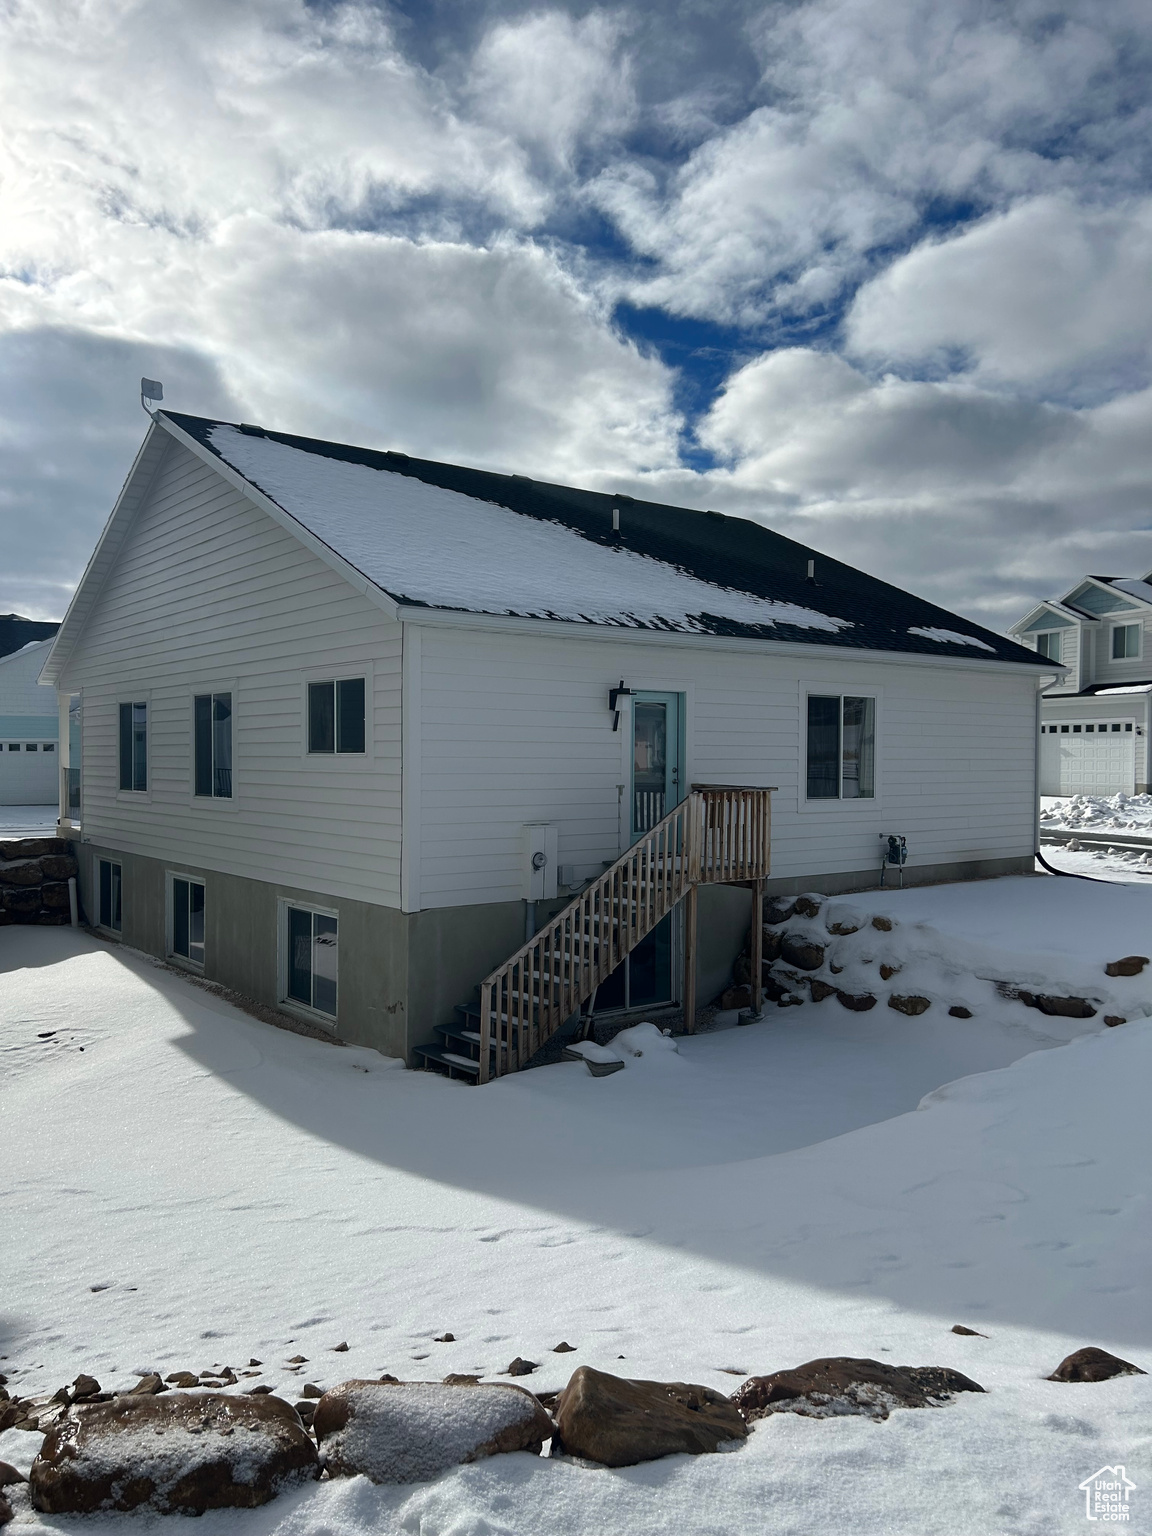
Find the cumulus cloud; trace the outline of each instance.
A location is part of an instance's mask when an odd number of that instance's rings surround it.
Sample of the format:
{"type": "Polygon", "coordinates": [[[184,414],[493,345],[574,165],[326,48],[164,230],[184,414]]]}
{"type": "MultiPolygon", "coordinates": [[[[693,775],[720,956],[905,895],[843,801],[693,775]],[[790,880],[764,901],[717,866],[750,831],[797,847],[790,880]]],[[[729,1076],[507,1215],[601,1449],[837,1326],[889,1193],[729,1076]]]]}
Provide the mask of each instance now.
{"type": "Polygon", "coordinates": [[[1139,1],[1039,0],[993,9],[979,0],[680,1],[672,8],[486,0],[484,7],[401,9],[386,1],[8,0],[0,68],[0,364],[0,514],[5,521],[4,607],[57,616],[90,550],[142,432],[135,380],[161,376],[174,407],[747,513],[985,620],[1005,620],[1088,565],[1146,569],[1152,509],[1147,272],[1152,238],[1152,17],[1139,1]],[[691,369],[694,343],[666,360],[625,333],[622,300],[689,318],[731,352],[727,382],[695,422],[681,418],[678,368],[691,369]]]}

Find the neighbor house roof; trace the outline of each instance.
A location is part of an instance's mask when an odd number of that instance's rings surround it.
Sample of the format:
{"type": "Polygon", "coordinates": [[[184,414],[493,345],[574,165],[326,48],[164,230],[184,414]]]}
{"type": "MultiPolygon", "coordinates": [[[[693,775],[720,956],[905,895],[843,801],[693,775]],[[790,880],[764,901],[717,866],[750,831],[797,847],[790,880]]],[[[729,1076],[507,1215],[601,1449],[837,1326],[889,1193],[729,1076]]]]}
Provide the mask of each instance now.
{"type": "Polygon", "coordinates": [[[4,657],[24,648],[34,642],[54,637],[60,627],[57,622],[31,620],[15,614],[0,615],[0,657],[4,657]]]}
{"type": "Polygon", "coordinates": [[[747,519],[580,489],[173,412],[160,412],[156,421],[226,466],[399,606],[900,652],[1021,663],[1050,671],[1053,664],[1031,650],[747,519]],[[815,560],[815,581],[807,580],[808,561],[815,560]]]}

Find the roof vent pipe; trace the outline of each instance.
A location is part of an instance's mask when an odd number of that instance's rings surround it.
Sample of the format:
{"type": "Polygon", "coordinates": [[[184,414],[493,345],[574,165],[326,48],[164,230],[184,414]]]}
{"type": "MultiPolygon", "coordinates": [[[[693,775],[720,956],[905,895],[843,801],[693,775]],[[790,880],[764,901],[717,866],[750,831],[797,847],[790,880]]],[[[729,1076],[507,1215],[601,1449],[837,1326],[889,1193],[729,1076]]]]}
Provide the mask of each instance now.
{"type": "Polygon", "coordinates": [[[807,563],[807,580],[810,582],[815,582],[815,559],[809,559],[807,563]]]}
{"type": "Polygon", "coordinates": [[[612,509],[612,530],[615,534],[620,532],[620,507],[615,505],[612,509]]]}

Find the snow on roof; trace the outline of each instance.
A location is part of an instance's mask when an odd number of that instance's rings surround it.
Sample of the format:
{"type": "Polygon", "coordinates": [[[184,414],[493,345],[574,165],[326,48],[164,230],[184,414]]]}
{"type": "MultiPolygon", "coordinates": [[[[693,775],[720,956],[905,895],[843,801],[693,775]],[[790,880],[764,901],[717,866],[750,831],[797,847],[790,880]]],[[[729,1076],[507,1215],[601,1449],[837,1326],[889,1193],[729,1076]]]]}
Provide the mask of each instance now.
{"type": "Polygon", "coordinates": [[[1146,684],[1130,685],[1096,689],[1095,696],[1101,696],[1135,694],[1144,694],[1152,691],[1152,684],[1146,684]]]}
{"type": "Polygon", "coordinates": [[[909,633],[943,644],[956,644],[969,646],[994,653],[994,648],[980,639],[953,630],[924,626],[914,626],[909,628],[909,633]]]}
{"type": "Polygon", "coordinates": [[[51,636],[45,639],[29,641],[14,651],[0,657],[0,666],[15,660],[20,657],[26,657],[28,652],[51,647],[55,637],[51,636]]]}
{"type": "Polygon", "coordinates": [[[753,625],[789,625],[835,633],[851,622],[811,608],[709,583],[654,557],[592,541],[560,523],[528,518],[502,505],[424,483],[408,475],[313,454],[262,436],[245,435],[231,425],[214,425],[208,434],[211,447],[231,466],[379,587],[400,601],[469,611],[632,626],[657,624],[674,630],[710,632],[705,615],[753,625]]]}
{"type": "Polygon", "coordinates": [[[1109,584],[1115,588],[1137,598],[1146,603],[1152,604],[1152,586],[1146,581],[1133,578],[1111,578],[1109,584]]]}

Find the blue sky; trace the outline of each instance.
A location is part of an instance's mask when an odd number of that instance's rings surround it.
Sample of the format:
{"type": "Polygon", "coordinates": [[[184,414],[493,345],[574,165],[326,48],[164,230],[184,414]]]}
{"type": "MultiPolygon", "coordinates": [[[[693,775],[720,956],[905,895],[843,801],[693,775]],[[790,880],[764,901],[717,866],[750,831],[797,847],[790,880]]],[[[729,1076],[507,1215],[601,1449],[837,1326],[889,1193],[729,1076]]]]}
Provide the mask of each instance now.
{"type": "Polygon", "coordinates": [[[1145,2],[988,5],[977,0],[807,0],[631,6],[191,0],[11,0],[0,26],[0,509],[6,528],[0,609],[60,616],[143,432],[135,386],[141,373],[161,378],[173,407],[743,514],[999,628],[1086,569],[1142,572],[1152,566],[1152,105],[1152,13],[1145,2]]]}

